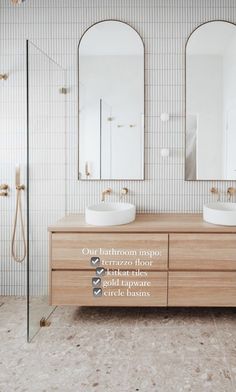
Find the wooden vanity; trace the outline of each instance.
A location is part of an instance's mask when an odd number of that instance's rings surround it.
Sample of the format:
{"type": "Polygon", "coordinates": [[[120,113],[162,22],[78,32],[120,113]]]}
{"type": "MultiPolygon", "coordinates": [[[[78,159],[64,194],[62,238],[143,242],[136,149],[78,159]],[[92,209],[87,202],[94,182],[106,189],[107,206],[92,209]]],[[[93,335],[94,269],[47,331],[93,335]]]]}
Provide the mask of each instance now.
{"type": "Polygon", "coordinates": [[[120,226],[100,227],[87,225],[84,220],[84,215],[75,215],[67,216],[49,228],[50,242],[50,304],[55,305],[111,306],[236,306],[236,227],[210,225],[203,221],[201,214],[138,214],[134,223],[120,226]]]}

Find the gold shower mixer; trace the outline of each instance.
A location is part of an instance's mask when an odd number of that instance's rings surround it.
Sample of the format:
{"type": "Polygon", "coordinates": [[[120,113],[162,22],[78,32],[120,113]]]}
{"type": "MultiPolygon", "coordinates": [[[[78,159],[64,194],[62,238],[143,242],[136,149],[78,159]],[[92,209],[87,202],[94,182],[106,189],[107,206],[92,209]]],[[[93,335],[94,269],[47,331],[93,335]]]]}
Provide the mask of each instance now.
{"type": "Polygon", "coordinates": [[[16,188],[16,190],[24,190],[25,188],[25,186],[23,185],[17,185],[16,188]]]}

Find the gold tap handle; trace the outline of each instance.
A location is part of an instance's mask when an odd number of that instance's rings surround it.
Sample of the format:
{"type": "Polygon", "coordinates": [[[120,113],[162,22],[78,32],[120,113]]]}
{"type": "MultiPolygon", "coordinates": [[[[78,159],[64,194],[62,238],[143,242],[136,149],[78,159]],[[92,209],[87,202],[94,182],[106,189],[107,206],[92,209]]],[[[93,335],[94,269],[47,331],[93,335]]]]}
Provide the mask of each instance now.
{"type": "Polygon", "coordinates": [[[227,190],[228,200],[229,202],[234,194],[235,194],[236,190],[235,188],[231,187],[230,186],[227,190]]]}

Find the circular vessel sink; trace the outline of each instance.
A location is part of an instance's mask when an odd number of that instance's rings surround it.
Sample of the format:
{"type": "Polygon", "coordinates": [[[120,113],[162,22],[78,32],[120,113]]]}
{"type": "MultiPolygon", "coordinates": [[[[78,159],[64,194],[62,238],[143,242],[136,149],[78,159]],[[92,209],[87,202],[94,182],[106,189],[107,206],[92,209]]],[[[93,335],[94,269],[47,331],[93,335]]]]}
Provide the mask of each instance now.
{"type": "Polygon", "coordinates": [[[207,222],[219,225],[234,226],[236,226],[236,203],[226,202],[227,203],[218,202],[216,203],[211,203],[204,205],[203,210],[203,219],[207,222]]]}
{"type": "Polygon", "coordinates": [[[85,219],[86,223],[93,225],[100,226],[109,226],[127,224],[135,220],[136,213],[136,209],[135,205],[128,203],[110,203],[102,202],[97,204],[86,207],[85,214],[85,219]]]}

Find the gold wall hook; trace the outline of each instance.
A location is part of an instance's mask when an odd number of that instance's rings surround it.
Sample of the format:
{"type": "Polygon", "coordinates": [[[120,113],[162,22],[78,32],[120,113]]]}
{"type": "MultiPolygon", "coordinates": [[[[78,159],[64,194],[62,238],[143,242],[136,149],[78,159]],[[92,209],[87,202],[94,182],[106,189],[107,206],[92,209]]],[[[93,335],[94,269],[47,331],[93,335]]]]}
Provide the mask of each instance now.
{"type": "Polygon", "coordinates": [[[0,80],[7,80],[8,79],[8,75],[6,74],[0,74],[0,80]]]}
{"type": "Polygon", "coordinates": [[[2,197],[8,196],[8,192],[6,191],[2,191],[4,192],[0,192],[0,196],[4,196],[2,197]]]}
{"type": "Polygon", "coordinates": [[[63,87],[59,89],[60,94],[62,94],[66,95],[68,93],[68,89],[64,87],[63,87]]]}

